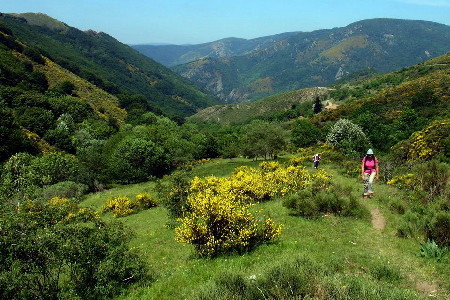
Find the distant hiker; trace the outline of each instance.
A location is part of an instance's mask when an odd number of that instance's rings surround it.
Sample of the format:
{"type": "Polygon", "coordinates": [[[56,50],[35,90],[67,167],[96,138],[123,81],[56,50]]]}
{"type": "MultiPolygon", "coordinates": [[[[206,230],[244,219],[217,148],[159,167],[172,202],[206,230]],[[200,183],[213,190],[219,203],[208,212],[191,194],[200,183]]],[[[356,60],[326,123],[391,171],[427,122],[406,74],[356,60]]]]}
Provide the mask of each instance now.
{"type": "Polygon", "coordinates": [[[363,198],[369,198],[373,197],[373,182],[376,177],[377,181],[379,178],[379,172],[378,161],[374,154],[372,149],[368,149],[366,156],[362,159],[361,176],[364,183],[364,187],[363,198]]]}
{"type": "Polygon", "coordinates": [[[319,164],[320,158],[320,156],[317,152],[314,156],[313,154],[313,160],[314,168],[316,168],[317,169],[319,164]]]}

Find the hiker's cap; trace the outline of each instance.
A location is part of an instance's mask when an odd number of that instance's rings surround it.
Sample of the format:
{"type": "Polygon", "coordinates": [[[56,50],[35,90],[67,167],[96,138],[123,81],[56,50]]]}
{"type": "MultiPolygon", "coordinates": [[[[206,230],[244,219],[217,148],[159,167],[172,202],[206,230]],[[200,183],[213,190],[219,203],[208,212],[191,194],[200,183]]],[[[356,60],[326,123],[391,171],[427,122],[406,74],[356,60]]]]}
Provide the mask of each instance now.
{"type": "Polygon", "coordinates": [[[374,153],[372,149],[368,149],[367,154],[368,155],[373,155],[374,153]]]}

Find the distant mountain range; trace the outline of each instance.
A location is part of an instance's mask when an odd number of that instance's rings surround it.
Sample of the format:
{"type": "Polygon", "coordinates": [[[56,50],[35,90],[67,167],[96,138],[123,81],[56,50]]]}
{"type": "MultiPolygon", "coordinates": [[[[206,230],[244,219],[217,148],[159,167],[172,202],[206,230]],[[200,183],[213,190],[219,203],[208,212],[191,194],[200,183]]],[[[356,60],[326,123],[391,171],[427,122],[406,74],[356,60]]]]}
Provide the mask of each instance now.
{"type": "Polygon", "coordinates": [[[310,32],[293,32],[251,40],[237,39],[226,39],[207,44],[183,46],[133,46],[138,51],[168,66],[183,76],[190,79],[213,93],[225,102],[240,102],[258,99],[272,94],[306,87],[323,86],[329,85],[347,75],[369,69],[384,73],[400,69],[443,54],[450,51],[450,26],[426,21],[387,19],[371,19],[357,22],[341,28],[327,29],[310,32]]]}
{"type": "Polygon", "coordinates": [[[291,33],[286,33],[253,39],[248,40],[239,38],[227,38],[208,43],[188,45],[163,45],[151,44],[131,45],[134,49],[166,66],[170,67],[191,62],[197,60],[205,58],[217,58],[235,56],[240,56],[248,54],[254,51],[260,50],[276,42],[295,34],[295,32],[291,33]]]}
{"type": "Polygon", "coordinates": [[[50,59],[55,63],[111,94],[119,97],[122,101],[121,105],[126,109],[133,108],[133,103],[137,98],[141,103],[134,106],[144,110],[148,109],[173,117],[185,117],[195,113],[198,109],[218,103],[215,97],[210,93],[198,87],[193,83],[160,64],[140,53],[103,32],[81,31],[44,14],[28,13],[24,14],[0,14],[0,25],[5,26],[17,40],[50,59]]]}

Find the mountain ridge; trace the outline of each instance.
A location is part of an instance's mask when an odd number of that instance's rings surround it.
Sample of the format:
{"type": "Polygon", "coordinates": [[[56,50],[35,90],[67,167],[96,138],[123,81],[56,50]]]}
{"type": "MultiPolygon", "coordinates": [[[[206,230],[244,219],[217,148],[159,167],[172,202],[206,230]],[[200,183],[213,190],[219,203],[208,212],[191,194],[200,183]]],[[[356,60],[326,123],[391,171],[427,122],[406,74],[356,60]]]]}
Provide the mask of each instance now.
{"type": "Polygon", "coordinates": [[[316,30],[311,32],[296,32],[265,47],[241,56],[223,57],[205,57],[196,61],[172,67],[175,71],[213,93],[227,103],[248,101],[262,98],[269,95],[305,87],[324,86],[331,84],[347,74],[367,69],[371,69],[384,73],[400,69],[443,54],[450,50],[450,26],[429,21],[406,20],[386,18],[377,18],[355,22],[343,27],[316,30]],[[265,87],[260,91],[261,79],[265,87]]]}

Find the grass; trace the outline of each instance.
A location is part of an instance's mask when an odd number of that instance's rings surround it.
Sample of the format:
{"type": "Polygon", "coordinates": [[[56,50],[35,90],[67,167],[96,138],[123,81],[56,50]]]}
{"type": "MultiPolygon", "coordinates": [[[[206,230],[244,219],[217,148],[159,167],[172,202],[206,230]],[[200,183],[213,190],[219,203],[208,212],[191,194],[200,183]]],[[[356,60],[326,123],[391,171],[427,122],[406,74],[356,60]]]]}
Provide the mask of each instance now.
{"type": "MultiPolygon", "coordinates": [[[[420,240],[396,238],[397,227],[401,217],[388,208],[391,200],[402,200],[403,194],[394,188],[376,183],[376,196],[372,199],[360,199],[368,209],[378,208],[386,219],[386,228],[381,231],[373,229],[369,219],[344,218],[328,215],[319,219],[309,220],[290,215],[288,210],[282,206],[282,199],[276,199],[259,204],[254,208],[257,212],[273,218],[275,222],[284,224],[283,233],[279,241],[256,248],[253,252],[242,255],[234,255],[224,256],[213,259],[201,259],[194,256],[193,246],[176,243],[174,231],[167,226],[169,220],[165,208],[161,207],[154,208],[120,219],[137,233],[130,245],[139,249],[151,268],[156,274],[157,280],[148,286],[133,289],[117,299],[194,299],[199,291],[214,285],[215,279],[222,274],[236,274],[246,278],[266,276],[267,270],[278,267],[283,263],[297,257],[305,257],[325,265],[339,265],[341,270],[337,277],[360,276],[367,279],[371,286],[393,287],[415,291],[420,295],[426,296],[430,294],[436,299],[450,299],[450,275],[449,260],[439,262],[419,257],[420,240]]],[[[82,204],[96,209],[101,206],[106,198],[120,195],[133,197],[137,193],[148,192],[156,197],[154,181],[140,184],[117,187],[108,191],[89,195],[82,204]]],[[[258,162],[241,159],[226,160],[226,159],[212,161],[196,167],[193,172],[195,176],[228,176],[234,168],[241,165],[255,166],[258,162]]],[[[340,175],[333,165],[324,164],[320,166],[331,173],[335,181],[341,184],[352,186],[354,195],[359,195],[363,184],[356,179],[347,178],[340,175]]]]}

